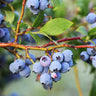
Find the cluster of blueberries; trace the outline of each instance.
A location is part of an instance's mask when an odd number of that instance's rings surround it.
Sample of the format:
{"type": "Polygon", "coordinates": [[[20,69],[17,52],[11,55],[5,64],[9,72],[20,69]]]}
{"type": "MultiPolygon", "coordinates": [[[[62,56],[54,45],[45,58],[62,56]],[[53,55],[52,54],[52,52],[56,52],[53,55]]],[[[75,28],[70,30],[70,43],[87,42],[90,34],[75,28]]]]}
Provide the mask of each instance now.
{"type": "MultiPolygon", "coordinates": [[[[92,64],[93,67],[96,68],[96,49],[91,48],[87,48],[87,51],[82,51],[80,55],[80,58],[84,61],[90,64],[92,64]]],[[[96,39],[91,40],[94,42],[88,42],[88,44],[92,46],[96,46],[95,43],[96,45],[96,39]]]]}
{"type": "Polygon", "coordinates": [[[36,62],[35,63],[36,59],[34,55],[33,54],[29,54],[30,58],[35,62],[34,64],[28,59],[25,59],[25,63],[22,59],[18,59],[14,61],[14,62],[10,64],[9,68],[12,73],[15,74],[19,73],[21,75],[19,76],[28,77],[30,75],[31,71],[29,67],[29,65],[32,65],[33,64],[33,72],[37,74],[37,78],[39,78],[36,80],[39,80],[45,89],[51,89],[53,85],[53,81],[56,82],[60,80],[61,78],[61,73],[65,73],[69,71],[70,70],[70,66],[71,68],[74,64],[73,63],[72,57],[73,59],[73,54],[71,50],[67,49],[66,51],[65,49],[63,53],[59,52],[52,53],[54,54],[52,55],[51,53],[52,57],[52,61],[51,58],[48,56],[43,56],[40,58],[40,62],[36,62]]]}
{"type": "Polygon", "coordinates": [[[86,17],[87,22],[93,25],[90,27],[92,28],[96,27],[96,14],[91,12],[92,13],[89,13],[86,17]]]}
{"type": "MultiPolygon", "coordinates": [[[[30,67],[28,66],[34,64],[29,60],[31,59],[26,58],[25,61],[21,59],[18,59],[13,62],[9,65],[9,70],[14,74],[18,74],[18,72],[20,76],[24,77],[28,77],[30,75],[31,71],[30,67]]],[[[29,53],[30,58],[31,58],[35,63],[36,59],[34,55],[29,53]]]]}
{"type": "MultiPolygon", "coordinates": [[[[2,8],[6,7],[6,4],[1,1],[0,2],[0,8],[2,8]]],[[[12,3],[14,1],[12,0],[3,0],[8,3],[12,3]]]]}
{"type": "Polygon", "coordinates": [[[35,15],[39,13],[40,10],[46,10],[44,9],[48,8],[49,2],[49,0],[28,0],[26,3],[27,8],[29,8],[31,12],[35,15]]]}

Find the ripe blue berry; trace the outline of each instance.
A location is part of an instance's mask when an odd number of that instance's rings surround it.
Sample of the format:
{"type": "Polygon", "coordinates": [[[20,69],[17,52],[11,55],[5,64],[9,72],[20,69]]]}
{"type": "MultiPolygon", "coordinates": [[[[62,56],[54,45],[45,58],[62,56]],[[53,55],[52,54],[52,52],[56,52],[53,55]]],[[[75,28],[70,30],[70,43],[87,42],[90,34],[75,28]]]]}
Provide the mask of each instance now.
{"type": "Polygon", "coordinates": [[[0,39],[5,36],[5,32],[1,27],[0,30],[0,39]]]}
{"type": "Polygon", "coordinates": [[[40,10],[45,10],[47,7],[48,9],[49,1],[50,0],[40,0],[40,8],[39,6],[40,10]]]}
{"type": "Polygon", "coordinates": [[[91,27],[91,28],[95,28],[96,27],[96,23],[93,23],[91,27]]]}
{"type": "Polygon", "coordinates": [[[51,72],[55,71],[59,71],[61,68],[61,64],[57,61],[52,61],[52,62],[49,67],[50,71],[53,71],[51,72]]]}
{"type": "Polygon", "coordinates": [[[52,59],[55,61],[62,62],[63,60],[63,54],[61,52],[57,52],[53,54],[52,59]]]}
{"type": "Polygon", "coordinates": [[[65,73],[69,71],[70,69],[69,64],[67,62],[63,62],[62,64],[61,73],[65,73]]]}
{"type": "Polygon", "coordinates": [[[22,42],[23,41],[30,42],[30,34],[25,34],[21,35],[22,42]]]}
{"type": "Polygon", "coordinates": [[[43,73],[48,73],[49,69],[49,67],[44,67],[43,70],[42,74],[43,73]]]}
{"type": "Polygon", "coordinates": [[[26,5],[28,8],[33,10],[34,8],[34,10],[38,9],[39,5],[39,1],[37,0],[27,0],[26,5]]]}
{"type": "MultiPolygon", "coordinates": [[[[25,63],[28,65],[32,65],[33,63],[29,60],[31,59],[26,58],[28,59],[25,59],[25,63]]],[[[30,58],[35,62],[36,60],[35,56],[33,54],[29,53],[30,58]]]]}
{"type": "MultiPolygon", "coordinates": [[[[3,15],[1,13],[0,16],[0,25],[4,19],[3,15]]],[[[0,4],[0,6],[1,6],[1,5],[0,4]]]]}
{"type": "Polygon", "coordinates": [[[15,70],[15,65],[16,64],[12,63],[9,65],[9,69],[13,74],[17,74],[18,72],[19,71],[15,70]]]}
{"type": "Polygon", "coordinates": [[[1,28],[4,30],[5,34],[5,35],[1,40],[1,42],[8,42],[8,41],[10,38],[10,34],[8,28],[1,28]]]}
{"type": "Polygon", "coordinates": [[[32,15],[37,15],[38,14],[40,10],[39,9],[33,10],[31,9],[30,11],[34,14],[32,15]]]}
{"type": "MultiPolygon", "coordinates": [[[[87,48],[87,53],[90,55],[95,55],[96,54],[96,50],[92,48],[87,48]]],[[[92,46],[92,45],[91,44],[91,46],[92,46]]]]}
{"type": "Polygon", "coordinates": [[[69,62],[73,57],[73,54],[71,50],[68,49],[63,51],[64,59],[65,62],[69,62]]]}
{"type": "Polygon", "coordinates": [[[69,62],[69,67],[71,67],[75,64],[73,64],[73,61],[72,58],[69,62]]]}
{"type": "Polygon", "coordinates": [[[19,72],[20,76],[25,77],[26,77],[30,76],[31,70],[27,65],[23,70],[19,72]]]}
{"type": "Polygon", "coordinates": [[[95,67],[96,69],[96,55],[92,57],[92,63],[93,67],[95,67]]]}
{"type": "Polygon", "coordinates": [[[22,59],[18,59],[14,61],[15,67],[14,67],[16,71],[22,71],[25,67],[25,63],[22,59]]]}
{"type": "Polygon", "coordinates": [[[80,58],[84,61],[87,61],[89,59],[89,55],[88,54],[86,51],[82,51],[80,54],[80,58]]]}
{"type": "Polygon", "coordinates": [[[92,13],[89,13],[86,18],[87,22],[91,24],[95,23],[96,19],[96,14],[92,13]]]}
{"type": "Polygon", "coordinates": [[[58,81],[61,79],[61,73],[60,72],[56,72],[57,77],[52,79],[54,80],[53,81],[57,82],[58,81]]]}
{"type": "Polygon", "coordinates": [[[53,83],[51,83],[47,85],[43,84],[43,88],[47,90],[51,90],[52,86],[53,88],[53,83]]]}
{"type": "Polygon", "coordinates": [[[47,56],[42,56],[40,59],[40,64],[45,67],[49,66],[51,62],[51,59],[47,56]]]}
{"type": "Polygon", "coordinates": [[[43,72],[43,66],[41,66],[40,62],[37,62],[33,64],[33,72],[35,73],[39,73],[43,72]]]}
{"type": "Polygon", "coordinates": [[[47,16],[48,15],[44,14],[44,18],[43,23],[47,22],[48,20],[47,16]]]}
{"type": "Polygon", "coordinates": [[[12,3],[14,1],[12,0],[3,0],[6,1],[8,3],[12,3]]]}
{"type": "Polygon", "coordinates": [[[50,75],[47,73],[43,73],[42,75],[41,73],[40,80],[41,84],[46,85],[48,85],[52,83],[52,79],[50,75]]]}

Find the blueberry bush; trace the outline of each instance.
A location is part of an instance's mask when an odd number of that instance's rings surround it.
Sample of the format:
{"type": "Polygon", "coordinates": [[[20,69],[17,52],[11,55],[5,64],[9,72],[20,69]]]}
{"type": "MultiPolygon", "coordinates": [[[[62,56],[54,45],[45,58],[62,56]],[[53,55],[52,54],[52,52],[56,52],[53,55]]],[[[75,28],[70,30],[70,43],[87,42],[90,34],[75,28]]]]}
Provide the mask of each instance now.
{"type": "Polygon", "coordinates": [[[25,79],[29,77],[30,76],[32,72],[36,74],[36,80],[41,83],[44,89],[49,90],[51,90],[53,86],[53,82],[57,82],[61,79],[62,75],[71,70],[71,68],[74,68],[75,72],[76,82],[79,96],[83,96],[83,93],[80,87],[77,68],[76,65],[77,65],[76,60],[79,59],[84,61],[84,65],[86,63],[91,68],[90,73],[90,74],[94,74],[94,78],[91,90],[89,96],[96,96],[96,16],[95,11],[96,7],[90,3],[90,0],[73,0],[77,7],[74,11],[74,16],[71,16],[67,11],[66,5],[64,1],[65,0],[0,0],[0,78],[0,86],[1,90],[3,88],[5,83],[4,81],[6,77],[10,74],[18,75],[21,77],[26,77],[25,79]],[[42,56],[35,56],[36,54],[31,53],[30,50],[37,50],[39,55],[39,51],[42,51],[46,54],[42,56]],[[47,41],[47,43],[42,43],[43,41],[47,41]],[[31,69],[32,66],[32,71],[31,69]]]}

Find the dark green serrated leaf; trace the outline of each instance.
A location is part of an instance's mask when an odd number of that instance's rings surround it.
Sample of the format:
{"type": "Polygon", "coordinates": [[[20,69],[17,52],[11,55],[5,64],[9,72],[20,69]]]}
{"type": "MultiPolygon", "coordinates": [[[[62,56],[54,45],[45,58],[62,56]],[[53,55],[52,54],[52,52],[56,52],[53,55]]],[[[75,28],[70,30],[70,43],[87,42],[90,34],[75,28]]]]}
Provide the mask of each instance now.
{"type": "Polygon", "coordinates": [[[15,16],[14,12],[10,11],[5,11],[6,17],[6,21],[12,24],[12,23],[14,20],[15,16]]]}
{"type": "Polygon", "coordinates": [[[86,36],[88,35],[88,34],[84,26],[81,26],[75,30],[86,36]]]}
{"type": "Polygon", "coordinates": [[[36,32],[33,32],[29,31],[28,34],[30,34],[36,42],[38,44],[40,41],[40,37],[36,34],[32,34],[36,32]]]}
{"type": "Polygon", "coordinates": [[[39,14],[35,20],[32,26],[32,27],[36,27],[41,26],[39,25],[43,22],[44,16],[44,12],[42,11],[40,11],[39,14]]]}
{"type": "Polygon", "coordinates": [[[92,86],[90,93],[90,96],[96,96],[96,71],[95,69],[95,72],[94,76],[95,74],[92,86]]]}
{"type": "Polygon", "coordinates": [[[62,18],[56,18],[52,20],[51,20],[44,25],[40,30],[40,32],[46,33],[47,35],[56,36],[54,35],[59,35],[63,33],[65,32],[63,31],[65,31],[70,28],[70,27],[73,23],[70,21],[66,19],[62,18]]]}

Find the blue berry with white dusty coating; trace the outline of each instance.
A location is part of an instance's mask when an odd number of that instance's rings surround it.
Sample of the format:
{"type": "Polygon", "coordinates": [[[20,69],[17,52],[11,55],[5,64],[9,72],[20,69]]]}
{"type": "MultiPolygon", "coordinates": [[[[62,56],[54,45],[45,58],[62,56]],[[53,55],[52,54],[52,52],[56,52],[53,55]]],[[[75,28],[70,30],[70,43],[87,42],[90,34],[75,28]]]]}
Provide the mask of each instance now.
{"type": "Polygon", "coordinates": [[[52,83],[52,79],[50,75],[47,73],[43,73],[42,75],[41,73],[40,80],[41,84],[44,85],[48,85],[52,83]]]}
{"type": "Polygon", "coordinates": [[[51,90],[53,86],[53,83],[51,83],[47,85],[43,84],[43,88],[47,90],[51,90]]]}
{"type": "Polygon", "coordinates": [[[41,66],[40,62],[37,62],[33,64],[33,72],[35,73],[39,73],[43,72],[43,66],[41,66]]]}
{"type": "MultiPolygon", "coordinates": [[[[0,24],[2,24],[2,22],[4,19],[3,15],[1,13],[0,16],[0,24]]],[[[0,6],[1,6],[1,5],[0,4],[0,6]]]]}
{"type": "Polygon", "coordinates": [[[88,54],[86,51],[82,51],[80,54],[80,58],[84,61],[87,61],[89,59],[89,55],[88,54]]]}
{"type": "Polygon", "coordinates": [[[19,72],[20,76],[25,77],[26,77],[26,78],[30,76],[31,70],[29,67],[30,66],[26,66],[23,70],[19,72]]]}
{"type": "Polygon", "coordinates": [[[50,0],[40,0],[40,8],[39,6],[40,10],[45,10],[47,7],[48,9],[49,1],[50,0]]]}
{"type": "Polygon", "coordinates": [[[96,19],[96,14],[92,13],[89,13],[86,18],[87,22],[91,24],[95,23],[96,19]]]}
{"type": "Polygon", "coordinates": [[[43,70],[42,74],[43,73],[48,73],[49,69],[49,67],[44,67],[43,70]]]}
{"type": "Polygon", "coordinates": [[[18,72],[19,71],[15,70],[16,63],[15,65],[14,62],[9,65],[9,69],[13,74],[17,74],[18,72]]]}
{"type": "Polygon", "coordinates": [[[8,42],[10,39],[10,34],[8,28],[1,28],[4,30],[5,34],[5,35],[1,40],[1,42],[8,42]]]}
{"type": "Polygon", "coordinates": [[[42,56],[40,59],[40,64],[44,67],[46,67],[50,65],[51,61],[51,59],[47,56],[42,56]]]}
{"type": "Polygon", "coordinates": [[[56,61],[52,61],[49,67],[50,71],[53,71],[51,72],[55,71],[59,71],[61,69],[61,65],[60,62],[56,61]]]}
{"type": "Polygon", "coordinates": [[[58,81],[61,79],[61,73],[60,72],[56,72],[57,77],[52,79],[54,80],[53,81],[57,82],[58,81]]]}
{"type": "Polygon", "coordinates": [[[61,52],[57,52],[53,54],[52,59],[55,61],[62,62],[64,58],[63,59],[63,54],[61,52]]]}
{"type": "Polygon", "coordinates": [[[39,1],[37,0],[27,0],[26,5],[31,11],[31,9],[34,10],[38,9],[39,5],[39,1]]]}
{"type": "Polygon", "coordinates": [[[25,67],[25,63],[22,59],[18,59],[14,61],[15,66],[15,70],[18,71],[22,71],[25,67]]]}
{"type": "Polygon", "coordinates": [[[5,36],[5,32],[1,27],[0,30],[0,39],[5,36]]]}
{"type": "Polygon", "coordinates": [[[38,14],[40,10],[38,9],[35,10],[31,9],[30,11],[34,14],[32,15],[37,15],[38,14]]]}
{"type": "Polygon", "coordinates": [[[95,69],[96,67],[96,55],[92,57],[92,64],[95,69]]]}
{"type": "Polygon", "coordinates": [[[71,67],[75,64],[73,64],[73,60],[71,59],[68,64],[69,64],[69,67],[71,67]]]}
{"type": "Polygon", "coordinates": [[[64,59],[65,62],[69,62],[73,57],[73,54],[71,50],[68,49],[63,51],[64,59]]]}
{"type": "Polygon", "coordinates": [[[60,71],[61,73],[65,73],[69,71],[70,69],[69,64],[67,62],[63,62],[62,65],[62,67],[60,71]]]}
{"type": "Polygon", "coordinates": [[[91,27],[91,28],[95,28],[96,27],[96,23],[93,23],[91,27]]]}
{"type": "Polygon", "coordinates": [[[21,35],[22,42],[23,41],[30,42],[30,34],[25,34],[21,35]]]}
{"type": "MultiPolygon", "coordinates": [[[[96,49],[91,48],[87,48],[87,52],[88,54],[93,56],[94,55],[96,54],[96,49]]],[[[92,44],[91,46],[93,46],[92,44]]]]}
{"type": "MultiPolygon", "coordinates": [[[[26,58],[28,59],[25,59],[25,63],[28,65],[32,65],[33,63],[29,60],[31,59],[26,58]]],[[[35,62],[36,60],[35,56],[33,54],[29,53],[30,58],[35,62]]]]}

